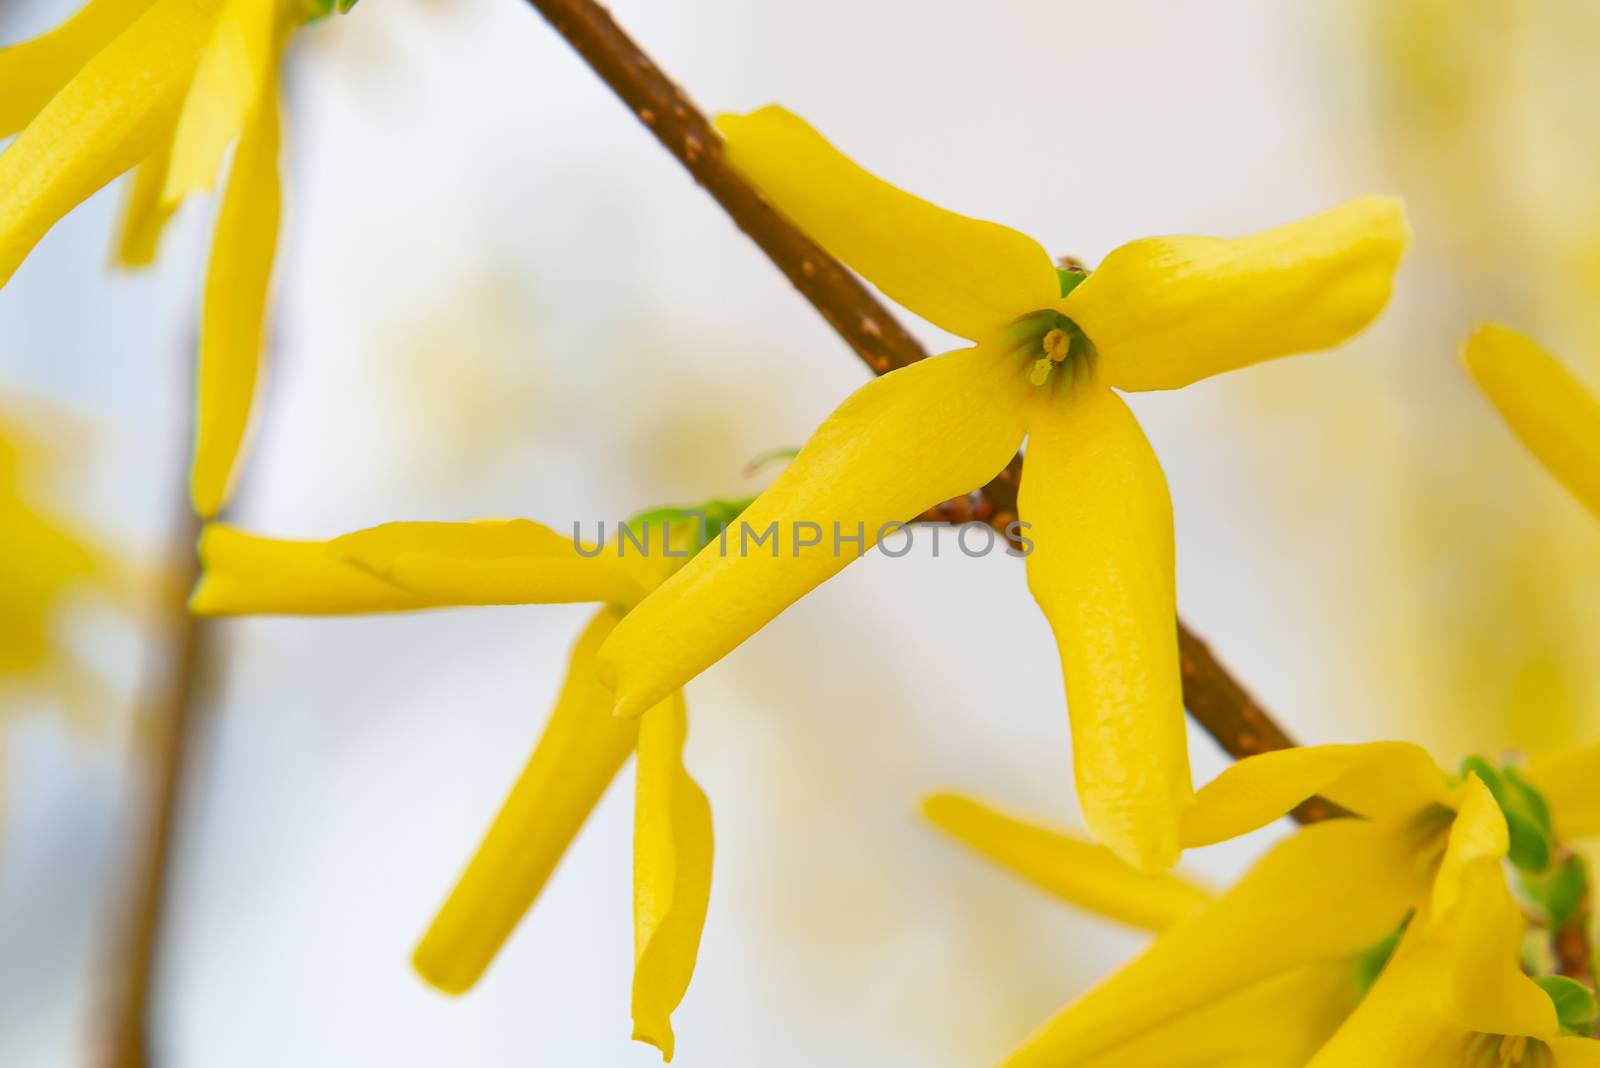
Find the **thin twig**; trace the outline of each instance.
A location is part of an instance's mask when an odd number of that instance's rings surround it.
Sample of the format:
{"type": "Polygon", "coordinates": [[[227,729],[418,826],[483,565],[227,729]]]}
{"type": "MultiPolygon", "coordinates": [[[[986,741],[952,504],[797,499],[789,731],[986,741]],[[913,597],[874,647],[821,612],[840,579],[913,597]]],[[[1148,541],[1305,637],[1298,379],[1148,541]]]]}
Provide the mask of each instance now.
{"type": "MultiPolygon", "coordinates": [[[[790,223],[725,160],[722,142],[704,115],[619,26],[604,8],[591,0],[528,0],[556,29],[793,284],[876,374],[883,374],[927,357],[924,349],[850,271],[790,223]]],[[[1192,633],[1179,622],[1185,701],[1194,717],[1234,758],[1294,744],[1192,633]]],[[[979,490],[940,506],[921,518],[983,521],[1002,531],[1015,519],[1022,460],[1020,453],[1001,473],[979,490]]],[[[1336,806],[1313,799],[1294,813],[1304,822],[1335,814],[1336,806]]]]}
{"type": "Polygon", "coordinates": [[[136,844],[122,928],[110,969],[110,1002],[105,1014],[108,1028],[98,1063],[106,1068],[142,1068],[151,1063],[151,1023],[162,930],[166,921],[174,863],[175,824],[186,771],[192,764],[191,756],[208,663],[209,627],[187,611],[187,597],[199,572],[194,546],[199,527],[184,496],[175,529],[170,575],[161,590],[160,663],[153,669],[141,707],[142,718],[148,719],[135,734],[135,763],[144,774],[147,822],[136,844]]]}

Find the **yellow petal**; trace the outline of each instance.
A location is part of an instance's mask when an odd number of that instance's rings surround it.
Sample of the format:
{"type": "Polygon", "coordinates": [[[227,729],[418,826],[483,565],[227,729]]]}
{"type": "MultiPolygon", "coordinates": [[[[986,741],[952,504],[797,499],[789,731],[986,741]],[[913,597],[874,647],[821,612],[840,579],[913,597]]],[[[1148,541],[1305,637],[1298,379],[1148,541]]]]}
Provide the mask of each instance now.
{"type": "Polygon", "coordinates": [[[725,139],[727,160],[815,242],[867,278],[889,298],[952,333],[976,341],[985,340],[1019,316],[1052,306],[1059,300],[1059,283],[1050,256],[1033,240],[1006,227],[952,213],[902,191],[857,166],[803,120],[779,106],[769,106],[746,115],[722,115],[716,122],[725,139]]]}
{"type": "Polygon", "coordinates": [[[982,485],[1007,463],[1023,435],[1022,410],[1026,395],[1017,365],[981,347],[926,360],[869,382],[841,404],[770,487],[755,500],[727,535],[726,551],[714,541],[629,614],[600,656],[601,679],[616,690],[621,714],[636,714],[654,705],[743,642],[788,606],[846,566],[888,530],[942,501],[982,485]],[[835,542],[836,531],[842,537],[862,536],[862,545],[835,542]]]}
{"type": "Polygon", "coordinates": [[[1448,917],[1464,897],[1468,874],[1482,865],[1497,866],[1507,854],[1509,847],[1508,829],[1504,816],[1492,795],[1475,773],[1468,776],[1462,788],[1459,808],[1450,829],[1445,853],[1435,880],[1431,901],[1431,912],[1434,918],[1448,917]]]}
{"type": "Polygon", "coordinates": [[[996,863],[1051,894],[1092,913],[1152,931],[1165,929],[1210,901],[1212,895],[1187,880],[1169,873],[1149,874],[1136,871],[1104,848],[1068,833],[1021,821],[973,800],[952,794],[937,794],[924,800],[923,812],[932,823],[996,863]]]}
{"type": "Polygon", "coordinates": [[[1556,1068],[1600,1068],[1600,1041],[1588,1038],[1565,1036],[1545,1040],[1554,1055],[1556,1068]]]}
{"type": "Polygon", "coordinates": [[[1358,993],[1353,962],[1345,958],[1296,967],[1184,1014],[1154,1024],[1111,1050],[1072,1063],[1072,1068],[1220,1068],[1302,1068],[1354,1009],[1358,993]]]}
{"type": "Polygon", "coordinates": [[[1505,882],[1500,863],[1506,849],[1505,823],[1486,788],[1474,777],[1468,781],[1427,915],[1412,922],[1380,977],[1348,1021],[1311,1063],[1312,1068],[1407,1068],[1474,1063],[1460,1055],[1481,1035],[1524,1035],[1551,1039],[1559,1030],[1552,1002],[1521,970],[1521,945],[1526,923],[1505,882]]]}
{"type": "Polygon", "coordinates": [[[0,48],[0,84],[5,90],[0,96],[0,139],[11,136],[26,126],[96,53],[103,49],[150,7],[152,0],[90,0],[76,14],[55,29],[26,42],[0,48]]]}
{"type": "Polygon", "coordinates": [[[1586,507],[1600,516],[1600,402],[1547,352],[1517,332],[1496,324],[1480,325],[1463,348],[1463,358],[1474,379],[1514,432],[1533,453],[1586,507]]]}
{"type": "Polygon", "coordinates": [[[1533,763],[1527,770],[1526,776],[1548,802],[1559,837],[1564,840],[1600,836],[1600,743],[1563,752],[1533,763]]]}
{"type": "Polygon", "coordinates": [[[635,745],[639,724],[611,716],[609,695],[595,682],[593,655],[619,619],[612,609],[602,609],[585,629],[573,651],[562,690],[539,742],[468,866],[414,952],[413,965],[426,981],[447,993],[461,994],[476,982],[541,891],[558,862],[635,745]]]}
{"type": "Polygon", "coordinates": [[[684,996],[692,975],[707,911],[711,880],[713,841],[710,806],[703,792],[689,775],[682,761],[687,719],[680,692],[645,714],[639,722],[637,794],[635,816],[635,877],[634,900],[636,956],[632,995],[633,1038],[655,1045],[670,1062],[675,1044],[669,1016],[684,996]]]}
{"type": "Polygon", "coordinates": [[[214,185],[225,152],[260,109],[261,102],[276,100],[276,72],[281,44],[279,11],[287,13],[295,6],[275,0],[222,0],[222,8],[197,66],[177,121],[162,202],[173,206],[190,193],[207,191],[214,185]]]}
{"type": "Polygon", "coordinates": [[[1400,819],[1417,813],[1431,804],[1448,804],[1452,801],[1445,776],[1425,750],[1409,743],[1383,742],[1360,745],[1322,745],[1280,750],[1249,757],[1232,765],[1198,791],[1196,805],[1184,816],[1183,841],[1187,848],[1230,839],[1272,822],[1316,793],[1369,818],[1400,819]]]}
{"type": "Polygon", "coordinates": [[[1464,873],[1462,898],[1446,932],[1430,931],[1430,937],[1447,939],[1448,957],[1445,976],[1431,986],[1442,993],[1445,1014],[1459,1026],[1486,1033],[1554,1037],[1560,1030],[1552,999],[1522,971],[1522,943],[1528,924],[1517,901],[1512,897],[1499,863],[1492,861],[1475,863],[1464,873]]]}
{"type": "Polygon", "coordinates": [[[404,522],[384,524],[332,540],[330,554],[429,601],[442,604],[534,604],[588,602],[635,603],[645,592],[613,550],[584,545],[581,551],[575,538],[526,519],[487,519],[468,522],[404,522]]]}
{"type": "Polygon", "coordinates": [[[171,130],[202,47],[215,21],[217,0],[157,0],[146,13],[93,59],[52,99],[0,157],[0,285],[7,281],[43,235],[67,212],[159,148],[171,130]]]}
{"type": "Polygon", "coordinates": [[[1465,1057],[1473,1036],[1438,1011],[1436,993],[1427,988],[1427,980],[1439,978],[1436,971],[1416,968],[1410,949],[1410,930],[1372,988],[1346,1021],[1308,1063],[1308,1068],[1421,1068],[1427,1066],[1466,1068],[1473,1063],[1465,1057]]]}
{"type": "Polygon", "coordinates": [[[1062,307],[1098,348],[1104,380],[1117,388],[1132,390],[1175,389],[1200,379],[1277,357],[1333,347],[1357,333],[1377,316],[1389,299],[1394,274],[1410,236],[1401,202],[1391,197],[1366,197],[1304,220],[1239,239],[1180,237],[1140,239],[1117,249],[1067,297],[1062,307]]]}
{"type": "Polygon", "coordinates": [[[1159,935],[1144,952],[1045,1024],[1006,1061],[1007,1068],[1058,1068],[1115,1050],[1153,1027],[1310,963],[1350,957],[1392,932],[1425,891],[1427,874],[1415,864],[1412,843],[1404,825],[1356,820],[1334,820],[1308,827],[1274,847],[1232,888],[1208,906],[1159,935]]]}
{"type": "Polygon", "coordinates": [[[216,223],[203,301],[197,384],[197,426],[191,482],[193,506],[202,518],[212,518],[225,502],[235,476],[238,456],[248,431],[264,342],[268,296],[277,242],[281,197],[278,163],[280,118],[277,85],[278,48],[273,48],[265,69],[263,92],[241,138],[216,223]]]}
{"type": "Polygon", "coordinates": [[[1172,512],[1164,475],[1136,420],[1121,399],[1097,383],[1084,382],[1032,407],[1027,462],[1019,495],[1019,512],[1034,546],[1026,562],[1029,587],[1054,630],[1065,680],[1078,792],[1089,831],[1123,859],[1143,871],[1168,867],[1177,859],[1180,815],[1192,800],[1177,648],[1172,512]]]}
{"type": "Polygon", "coordinates": [[[161,197],[170,158],[170,141],[137,166],[124,195],[121,218],[112,260],[121,267],[134,268],[149,266],[154,262],[164,228],[174,213],[175,206],[163,204],[161,197]]]}
{"type": "Polygon", "coordinates": [[[227,525],[214,523],[205,526],[198,542],[202,574],[190,601],[191,612],[206,616],[257,614],[325,615],[414,610],[434,606],[433,602],[328,555],[328,542],[279,539],[260,536],[227,525]]]}

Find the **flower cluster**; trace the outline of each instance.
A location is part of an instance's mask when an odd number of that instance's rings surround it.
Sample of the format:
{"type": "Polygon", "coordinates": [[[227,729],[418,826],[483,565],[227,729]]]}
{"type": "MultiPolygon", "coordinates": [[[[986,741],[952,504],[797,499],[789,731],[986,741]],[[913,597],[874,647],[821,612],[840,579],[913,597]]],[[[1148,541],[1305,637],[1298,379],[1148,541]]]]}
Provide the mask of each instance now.
{"type": "MultiPolygon", "coordinates": [[[[95,0],[58,30],[0,53],[0,135],[18,134],[0,158],[0,285],[60,218],[111,180],[133,170],[116,255],[126,266],[148,263],[175,207],[214,184],[232,146],[201,311],[192,500],[205,525],[191,610],[201,615],[382,613],[477,605],[593,603],[554,706],[523,772],[413,954],[416,971],[441,991],[464,993],[484,974],[629,756],[636,757],[634,1035],[673,1055],[672,1015],[690,984],[710,899],[713,841],[710,803],[685,766],[685,686],[896,528],[996,477],[1027,443],[1013,524],[1027,532],[1026,581],[1056,641],[1087,841],[948,793],[928,799],[928,819],[1006,868],[1092,912],[1157,933],[1143,953],[1039,1028],[1006,1062],[1014,1066],[1600,1065],[1592,973],[1529,951],[1529,931],[1587,942],[1589,874],[1570,844],[1600,831],[1600,747],[1521,768],[1474,758],[1452,775],[1407,742],[1281,750],[1244,759],[1196,791],[1191,778],[1177,631],[1173,512],[1163,469],[1122,394],[1173,389],[1280,357],[1335,348],[1366,328],[1387,306],[1411,233],[1399,201],[1372,195],[1241,238],[1155,237],[1122,244],[1092,270],[1061,266],[1031,237],[918,200],[860,168],[796,115],[776,106],[719,120],[725,159],[768,205],[889,298],[967,344],[883,375],[846,397],[764,491],[752,499],[641,513],[627,531],[657,529],[669,553],[606,553],[529,519],[392,523],[317,542],[269,538],[218,521],[246,435],[261,357],[280,208],[278,71],[290,32],[331,10],[312,0],[95,0]],[[1260,829],[1314,796],[1340,807],[1341,817],[1302,828],[1269,850],[1235,885],[1217,894],[1169,871],[1184,853],[1260,829]],[[718,552],[711,542],[732,524],[776,535],[770,552],[718,552]],[[855,554],[799,532],[854,530],[855,554]]],[[[1467,368],[1519,438],[1584,504],[1600,516],[1600,405],[1549,355],[1506,327],[1482,326],[1464,345],[1467,368]]],[[[35,566],[0,656],[42,658],[42,611],[65,580],[92,571],[90,558],[3,497],[4,519],[35,566]]],[[[14,464],[0,449],[0,490],[9,495],[14,464]]]]}

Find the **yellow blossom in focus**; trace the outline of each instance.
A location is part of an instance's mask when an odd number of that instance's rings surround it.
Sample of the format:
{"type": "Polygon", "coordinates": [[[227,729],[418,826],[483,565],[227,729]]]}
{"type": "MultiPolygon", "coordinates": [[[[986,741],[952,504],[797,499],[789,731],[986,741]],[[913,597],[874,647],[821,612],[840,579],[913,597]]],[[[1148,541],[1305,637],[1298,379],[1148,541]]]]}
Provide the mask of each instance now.
{"type": "Polygon", "coordinates": [[[1089,276],[1058,271],[1038,243],[1005,227],[956,215],[906,194],[861,169],[790,112],[773,107],[720,120],[729,160],[805,232],[903,306],[975,344],[885,375],[849,396],[743,518],[757,532],[777,526],[774,554],[702,552],[626,618],[600,653],[600,670],[625,715],[647,708],[722,657],[905,520],[990,480],[1028,438],[1028,460],[1018,504],[1033,550],[1027,559],[1028,581],[1057,638],[1071,715],[1077,784],[1089,830],[1127,861],[1147,870],[1169,866],[1178,855],[1180,813],[1192,802],[1177,653],[1171,504],[1161,467],[1118,390],[1165,390],[1268,359],[1335,346],[1366,326],[1383,308],[1409,235],[1399,202],[1372,196],[1290,225],[1236,240],[1194,237],[1145,239],[1122,246],[1089,276]],[[808,545],[796,529],[809,523],[834,536],[808,545]],[[852,555],[836,541],[839,531],[859,540],[852,555]]]}
{"type": "Polygon", "coordinates": [[[451,606],[596,602],[601,605],[576,642],[554,709],[523,771],[461,877],[414,952],[413,963],[424,980],[447,993],[460,994],[475,984],[542,890],[562,856],[629,755],[636,752],[634,924],[636,949],[633,995],[634,1037],[657,1046],[669,1061],[675,1044],[669,1016],[688,990],[709,900],[713,842],[709,804],[682,762],[687,726],[683,694],[674,691],[639,719],[618,719],[594,672],[595,653],[620,620],[681,558],[659,551],[644,557],[579,545],[572,539],[526,519],[452,523],[389,523],[324,542],[265,538],[220,523],[207,526],[200,540],[202,576],[190,602],[194,613],[211,616],[258,614],[333,615],[404,611],[451,606]]]}
{"type": "Polygon", "coordinates": [[[226,500],[247,430],[258,375],[280,213],[278,70],[290,29],[320,13],[317,0],[93,0],[52,33],[0,50],[0,137],[18,135],[0,157],[0,287],[5,284],[54,223],[117,177],[133,169],[115,256],[125,267],[151,263],[164,225],[184,198],[213,187],[230,144],[236,146],[213,237],[200,323],[195,456],[190,485],[194,507],[203,516],[213,516],[226,500]]]}
{"type": "Polygon", "coordinates": [[[1514,433],[1543,464],[1583,504],[1600,517],[1600,402],[1547,352],[1521,334],[1501,325],[1487,324],[1478,328],[1463,346],[1463,359],[1470,373],[1514,433]]]}

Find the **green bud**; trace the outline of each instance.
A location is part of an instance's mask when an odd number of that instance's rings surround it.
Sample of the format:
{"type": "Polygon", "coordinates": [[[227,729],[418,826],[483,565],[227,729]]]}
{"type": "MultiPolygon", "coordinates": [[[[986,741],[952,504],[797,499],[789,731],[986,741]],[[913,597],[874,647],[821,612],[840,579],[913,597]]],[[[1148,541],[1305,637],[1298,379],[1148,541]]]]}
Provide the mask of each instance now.
{"type": "Polygon", "coordinates": [[[1586,1032],[1600,1013],[1600,1006],[1593,992],[1574,979],[1559,975],[1536,976],[1534,980],[1550,998],[1555,1008],[1559,1022],[1564,1030],[1586,1032]]]}
{"type": "Polygon", "coordinates": [[[1528,898],[1540,907],[1544,913],[1550,928],[1563,927],[1575,917],[1588,892],[1589,873],[1583,857],[1573,854],[1558,862],[1548,873],[1542,875],[1522,873],[1520,880],[1521,888],[1528,898]]]}

